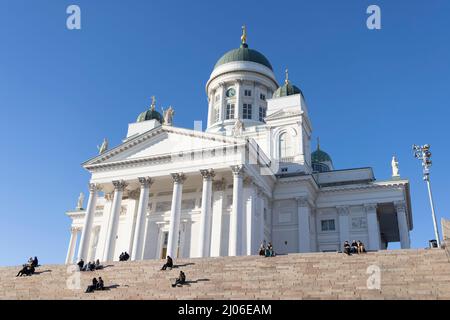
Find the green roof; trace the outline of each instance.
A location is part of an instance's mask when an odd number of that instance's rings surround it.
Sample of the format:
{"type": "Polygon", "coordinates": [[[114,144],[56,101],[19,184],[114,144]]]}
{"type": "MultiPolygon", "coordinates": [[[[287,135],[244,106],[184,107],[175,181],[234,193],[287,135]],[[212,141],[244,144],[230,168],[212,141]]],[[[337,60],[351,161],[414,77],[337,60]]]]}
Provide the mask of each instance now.
{"type": "Polygon", "coordinates": [[[274,92],[273,97],[274,98],[282,97],[297,94],[301,94],[303,95],[301,91],[297,86],[293,85],[288,81],[286,81],[283,86],[280,87],[274,92]]]}
{"type": "Polygon", "coordinates": [[[143,112],[138,116],[137,121],[138,122],[142,122],[144,121],[156,119],[157,120],[162,124],[163,122],[163,116],[159,112],[155,110],[150,109],[148,110],[143,112]]]}
{"type": "Polygon", "coordinates": [[[317,150],[311,153],[311,159],[312,163],[331,162],[332,162],[332,160],[330,156],[325,152],[321,150],[318,148],[317,150]]]}
{"type": "Polygon", "coordinates": [[[221,65],[231,62],[236,61],[248,61],[258,63],[263,65],[267,67],[273,71],[272,66],[269,61],[264,55],[257,51],[252,49],[248,48],[247,44],[242,44],[240,48],[234,49],[229,51],[222,56],[216,63],[214,69],[221,65]]]}

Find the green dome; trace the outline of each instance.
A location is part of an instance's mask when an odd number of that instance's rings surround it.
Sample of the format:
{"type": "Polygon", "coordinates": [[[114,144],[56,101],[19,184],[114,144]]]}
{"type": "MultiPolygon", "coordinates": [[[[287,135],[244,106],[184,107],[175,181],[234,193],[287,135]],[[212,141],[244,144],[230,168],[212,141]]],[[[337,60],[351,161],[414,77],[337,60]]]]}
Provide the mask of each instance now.
{"type": "Polygon", "coordinates": [[[311,153],[311,159],[312,163],[333,162],[330,156],[325,152],[321,150],[318,148],[317,150],[311,153]]]}
{"type": "Polygon", "coordinates": [[[150,109],[148,110],[143,112],[138,116],[137,121],[138,122],[142,122],[144,121],[156,119],[157,120],[162,124],[163,122],[163,117],[159,112],[155,110],[150,109]]]}
{"type": "Polygon", "coordinates": [[[258,63],[263,65],[267,67],[273,71],[273,69],[268,59],[264,55],[257,51],[252,49],[248,48],[247,44],[243,43],[240,48],[234,49],[229,51],[222,56],[216,63],[214,69],[221,65],[231,62],[236,61],[248,61],[258,63]]]}
{"type": "Polygon", "coordinates": [[[288,81],[286,81],[284,85],[280,87],[274,92],[273,97],[274,98],[284,97],[287,96],[297,94],[301,94],[303,95],[301,91],[297,86],[293,85],[288,81]]]}

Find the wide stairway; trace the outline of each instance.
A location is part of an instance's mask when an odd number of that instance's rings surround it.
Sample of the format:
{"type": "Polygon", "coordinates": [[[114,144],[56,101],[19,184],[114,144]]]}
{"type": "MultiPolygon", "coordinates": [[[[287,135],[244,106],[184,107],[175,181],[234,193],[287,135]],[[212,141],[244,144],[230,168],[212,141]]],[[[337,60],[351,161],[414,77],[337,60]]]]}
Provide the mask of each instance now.
{"type": "Polygon", "coordinates": [[[361,255],[347,256],[341,253],[326,253],[292,254],[268,258],[256,256],[210,258],[198,259],[181,259],[175,261],[176,268],[166,271],[160,271],[163,260],[149,260],[134,262],[115,262],[107,265],[104,270],[75,273],[68,271],[68,267],[63,265],[43,265],[36,269],[37,273],[31,276],[15,277],[20,267],[10,267],[0,268],[0,299],[450,299],[450,260],[448,251],[438,249],[413,249],[372,252],[361,255]],[[107,290],[90,293],[83,293],[93,277],[103,277],[106,287],[112,286],[107,290]],[[170,287],[180,270],[186,273],[188,283],[182,287],[170,287]],[[80,289],[68,289],[67,282],[70,286],[79,274],[81,279],[80,289]]]}

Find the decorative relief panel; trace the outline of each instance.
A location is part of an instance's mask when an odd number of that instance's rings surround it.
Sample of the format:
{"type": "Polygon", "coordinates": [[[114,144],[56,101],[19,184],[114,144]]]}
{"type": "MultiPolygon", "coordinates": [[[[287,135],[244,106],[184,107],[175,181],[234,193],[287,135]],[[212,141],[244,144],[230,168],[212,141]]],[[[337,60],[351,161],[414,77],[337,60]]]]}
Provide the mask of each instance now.
{"type": "Polygon", "coordinates": [[[365,217],[352,217],[351,220],[351,225],[352,229],[366,229],[367,227],[367,221],[365,217]]]}

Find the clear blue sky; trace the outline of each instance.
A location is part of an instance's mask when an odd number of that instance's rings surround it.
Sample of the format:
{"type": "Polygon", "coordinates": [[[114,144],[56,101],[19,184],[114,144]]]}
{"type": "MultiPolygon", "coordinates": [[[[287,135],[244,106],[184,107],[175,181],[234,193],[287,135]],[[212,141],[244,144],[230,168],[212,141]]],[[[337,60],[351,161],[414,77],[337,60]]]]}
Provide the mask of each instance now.
{"type": "Polygon", "coordinates": [[[264,53],[271,62],[279,81],[283,80],[285,67],[289,67],[291,80],[303,90],[309,106],[315,137],[320,136],[322,148],[332,156],[336,168],[372,166],[378,180],[390,178],[390,163],[393,153],[398,156],[401,175],[410,179],[414,222],[413,247],[424,247],[434,237],[426,187],[422,180],[420,163],[412,157],[411,144],[431,143],[433,155],[432,179],[438,217],[449,217],[448,184],[450,93],[450,2],[446,0],[396,1],[366,0],[330,1],[204,1],[34,0],[0,0],[0,151],[0,265],[18,264],[35,254],[45,263],[64,263],[69,237],[69,219],[64,212],[74,208],[80,191],[87,193],[88,174],[79,164],[96,154],[96,146],[107,136],[111,145],[118,145],[126,133],[127,127],[149,104],[150,96],[155,95],[159,106],[173,105],[176,109],[175,126],[193,128],[194,119],[206,121],[207,104],[204,86],[217,59],[225,52],[239,45],[242,23],[248,25],[248,45],[264,53]],[[66,7],[71,4],[80,5],[82,12],[82,31],[69,31],[66,27],[66,7]],[[366,7],[377,3],[382,9],[382,30],[372,32],[366,28],[366,7]]]}

